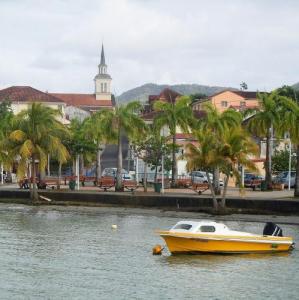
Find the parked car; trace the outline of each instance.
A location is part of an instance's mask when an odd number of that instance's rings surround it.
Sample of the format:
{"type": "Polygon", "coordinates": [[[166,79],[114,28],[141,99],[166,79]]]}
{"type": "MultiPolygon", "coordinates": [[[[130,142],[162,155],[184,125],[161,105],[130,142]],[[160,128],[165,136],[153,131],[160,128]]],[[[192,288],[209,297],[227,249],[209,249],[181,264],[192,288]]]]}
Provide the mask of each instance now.
{"type": "Polygon", "coordinates": [[[251,173],[245,173],[244,176],[244,187],[252,188],[253,187],[252,182],[253,184],[253,180],[262,180],[260,181],[264,180],[264,177],[260,175],[251,173]]]}
{"type": "MultiPolygon", "coordinates": [[[[102,177],[112,177],[116,178],[117,168],[105,168],[102,173],[102,177]]],[[[123,179],[127,180],[132,179],[129,173],[124,169],[123,168],[121,172],[122,176],[122,180],[123,179]]]]}
{"type": "MultiPolygon", "coordinates": [[[[192,171],[189,176],[190,176],[193,183],[208,183],[208,179],[205,171],[192,171]]],[[[220,177],[219,182],[220,186],[224,186],[224,183],[222,179],[220,177]]],[[[211,173],[209,173],[209,178],[210,176],[211,181],[213,181],[213,174],[211,173]]]]}
{"type": "MultiPolygon", "coordinates": [[[[276,176],[273,181],[275,183],[279,183],[284,184],[285,187],[288,187],[289,183],[289,171],[283,171],[276,176]]],[[[295,187],[296,173],[295,171],[291,171],[290,184],[291,187],[295,187]]]]}

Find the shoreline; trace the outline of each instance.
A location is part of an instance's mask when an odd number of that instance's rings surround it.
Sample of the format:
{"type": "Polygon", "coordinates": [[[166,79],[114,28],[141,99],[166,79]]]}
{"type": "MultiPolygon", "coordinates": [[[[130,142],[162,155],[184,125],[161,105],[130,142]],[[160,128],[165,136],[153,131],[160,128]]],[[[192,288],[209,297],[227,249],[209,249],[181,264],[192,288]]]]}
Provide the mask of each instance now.
{"type": "MultiPolygon", "coordinates": [[[[166,211],[176,213],[206,214],[216,216],[213,212],[212,205],[212,198],[207,195],[202,195],[164,194],[140,194],[109,192],[81,191],[51,190],[40,190],[41,201],[35,205],[46,206],[69,206],[92,207],[104,207],[120,209],[146,209],[158,211],[166,211]]],[[[286,198],[280,199],[249,199],[237,197],[227,199],[227,216],[237,215],[249,215],[253,216],[260,215],[266,216],[270,215],[281,216],[297,216],[299,219],[299,200],[286,198]]],[[[30,191],[26,190],[13,189],[15,190],[0,190],[0,203],[29,205],[30,191]]]]}

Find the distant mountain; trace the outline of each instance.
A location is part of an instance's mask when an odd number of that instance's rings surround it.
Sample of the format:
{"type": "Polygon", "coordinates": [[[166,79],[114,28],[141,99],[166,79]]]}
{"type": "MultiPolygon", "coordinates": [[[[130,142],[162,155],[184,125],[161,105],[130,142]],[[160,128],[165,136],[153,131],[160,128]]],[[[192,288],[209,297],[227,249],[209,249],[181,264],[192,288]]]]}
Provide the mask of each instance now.
{"type": "Polygon", "coordinates": [[[294,89],[299,91],[299,82],[293,85],[292,86],[294,89]]]}
{"type": "Polygon", "coordinates": [[[181,94],[186,95],[194,94],[198,93],[205,94],[208,96],[221,91],[229,89],[232,90],[237,90],[233,88],[213,86],[209,86],[194,84],[188,84],[166,85],[161,85],[150,83],[137,87],[129,90],[123,93],[116,98],[119,103],[124,103],[129,102],[133,100],[138,100],[141,102],[146,102],[149,95],[158,95],[163,89],[167,87],[172,89],[181,94]]]}

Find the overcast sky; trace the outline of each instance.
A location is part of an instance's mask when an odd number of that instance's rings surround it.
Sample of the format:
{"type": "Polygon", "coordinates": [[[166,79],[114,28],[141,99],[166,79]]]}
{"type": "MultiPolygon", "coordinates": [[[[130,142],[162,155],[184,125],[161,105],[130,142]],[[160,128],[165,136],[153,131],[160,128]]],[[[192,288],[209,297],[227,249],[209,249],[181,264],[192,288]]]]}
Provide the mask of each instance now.
{"type": "Polygon", "coordinates": [[[299,1],[263,0],[126,0],[0,0],[0,88],[16,85],[28,85],[44,91],[57,92],[73,92],[92,93],[94,89],[93,79],[98,70],[101,43],[104,43],[108,71],[112,77],[112,91],[118,95],[126,90],[149,82],[166,84],[185,83],[239,87],[240,82],[245,81],[250,90],[270,90],[283,84],[292,84],[299,81],[299,1]]]}

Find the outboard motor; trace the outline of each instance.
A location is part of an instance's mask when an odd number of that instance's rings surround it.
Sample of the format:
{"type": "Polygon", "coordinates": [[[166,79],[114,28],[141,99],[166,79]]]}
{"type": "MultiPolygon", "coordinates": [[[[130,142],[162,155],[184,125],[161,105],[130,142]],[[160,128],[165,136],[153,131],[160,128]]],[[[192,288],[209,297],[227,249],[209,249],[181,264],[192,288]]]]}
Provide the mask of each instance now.
{"type": "Polygon", "coordinates": [[[263,231],[263,235],[276,236],[281,236],[281,237],[283,236],[282,231],[282,230],[279,226],[272,222],[267,222],[264,227],[263,231]]]}

